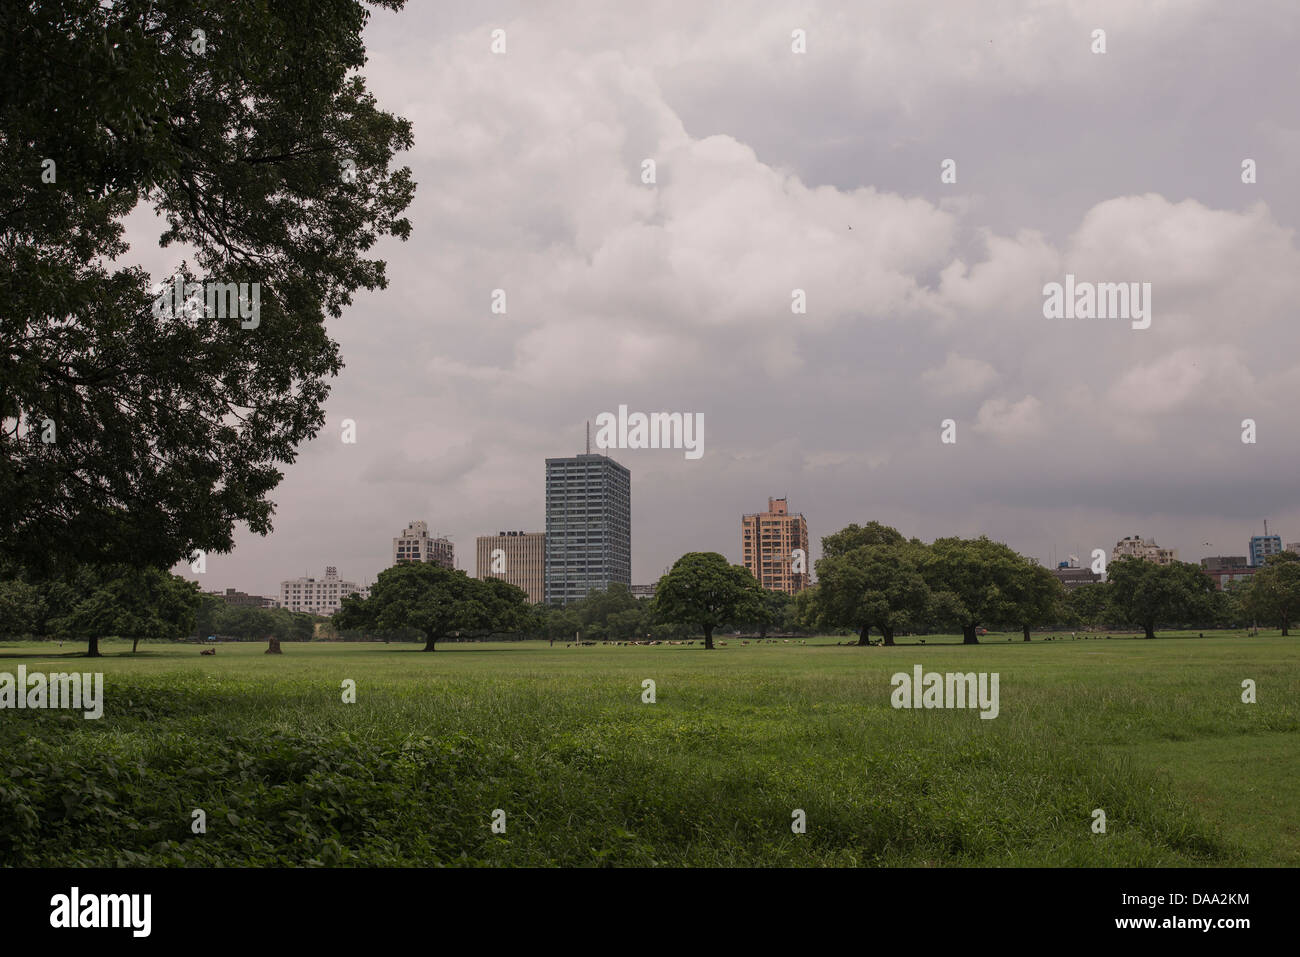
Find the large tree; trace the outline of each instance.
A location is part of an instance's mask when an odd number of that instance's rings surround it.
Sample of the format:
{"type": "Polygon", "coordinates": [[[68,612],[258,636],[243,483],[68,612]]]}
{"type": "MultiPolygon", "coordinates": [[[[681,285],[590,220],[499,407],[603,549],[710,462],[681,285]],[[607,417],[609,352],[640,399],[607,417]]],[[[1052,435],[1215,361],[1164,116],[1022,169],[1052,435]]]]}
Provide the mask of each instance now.
{"type": "Polygon", "coordinates": [[[902,534],[895,529],[875,521],[870,521],[864,526],[859,526],[855,522],[837,532],[822,538],[822,550],[823,558],[833,558],[847,553],[855,549],[871,545],[901,545],[905,540],[902,534]]]}
{"type": "Polygon", "coordinates": [[[88,642],[87,657],[100,657],[99,639],[109,635],[132,639],[134,654],[141,639],[163,640],[181,638],[193,632],[201,599],[198,585],[161,569],[120,565],[82,569],[76,580],[77,597],[50,622],[56,634],[88,642]]]}
{"type": "Polygon", "coordinates": [[[724,623],[751,620],[764,615],[763,589],[750,571],[742,565],[732,565],[720,554],[712,552],[690,552],[678,559],[667,573],[660,578],[655,590],[655,610],[665,621],[695,624],[703,631],[706,649],[713,650],[713,630],[724,623]]]}
{"type": "Polygon", "coordinates": [[[893,646],[895,629],[913,625],[923,617],[931,599],[930,590],[921,571],[924,559],[924,547],[905,542],[900,535],[897,540],[884,544],[863,545],[842,553],[833,548],[831,556],[819,559],[816,566],[819,583],[816,599],[820,622],[831,627],[847,627],[858,631],[860,647],[869,644],[870,627],[879,628],[886,646],[893,646]]]}
{"type": "MultiPolygon", "coordinates": [[[[356,290],[385,286],[385,263],[367,254],[385,234],[406,238],[411,227],[402,214],[414,194],[409,169],[392,167],[394,154],[413,145],[409,122],[378,109],[359,72],[366,60],[361,35],[370,11],[358,0],[279,0],[275,3],[194,3],[189,0],[68,1],[0,4],[0,341],[0,553],[34,570],[65,571],[80,563],[167,567],[198,550],[229,551],[237,521],[264,535],[271,529],[272,492],[299,445],[321,429],[328,381],[342,366],[324,320],[341,315],[356,290]],[[184,282],[245,284],[244,316],[175,311],[152,285],[172,280],[114,260],[127,252],[122,220],[140,204],[166,218],[161,241],[194,250],[178,277],[184,282]]],[[[374,5],[398,8],[403,0],[375,0],[374,5]]]]}
{"type": "Polygon", "coordinates": [[[592,590],[587,597],[575,604],[580,622],[580,632],[585,637],[598,640],[605,639],[630,638],[636,634],[642,613],[637,600],[626,585],[621,583],[611,583],[605,590],[592,590]]]}
{"type": "Polygon", "coordinates": [[[424,651],[433,653],[437,642],[455,636],[481,636],[493,633],[527,629],[535,624],[532,610],[522,589],[498,579],[481,580],[469,577],[464,571],[448,569],[436,564],[420,562],[403,562],[380,573],[367,598],[351,595],[345,598],[332,620],[339,630],[367,630],[394,634],[411,628],[425,637],[424,651]]]}
{"type": "Polygon", "coordinates": [[[1254,573],[1242,591],[1242,601],[1245,608],[1256,619],[1270,620],[1279,623],[1283,636],[1289,636],[1289,627],[1300,611],[1300,558],[1290,551],[1269,557],[1264,567],[1254,573]]]}
{"type": "Polygon", "coordinates": [[[1110,564],[1108,568],[1110,611],[1117,621],[1140,625],[1149,640],[1155,637],[1156,622],[1171,622],[1184,623],[1210,620],[1214,618],[1213,583],[1196,564],[1180,562],[1161,565],[1146,559],[1124,558],[1110,564]]]}
{"type": "Polygon", "coordinates": [[[1068,615],[1075,623],[1086,628],[1092,628],[1105,622],[1109,609],[1109,584],[1102,582],[1094,582],[1080,585],[1068,592],[1065,599],[1065,605],[1068,615]]]}
{"type": "Polygon", "coordinates": [[[0,579],[0,638],[17,638],[36,633],[41,614],[41,595],[37,588],[19,577],[0,579]]]}
{"type": "Polygon", "coordinates": [[[1063,617],[1065,593],[1062,583],[1051,571],[1031,560],[1024,560],[1022,571],[1013,588],[1013,595],[1016,607],[1015,617],[1023,632],[1023,641],[1031,641],[1030,633],[1033,626],[1057,622],[1063,617]]]}
{"type": "Polygon", "coordinates": [[[922,571],[934,595],[929,615],[943,622],[956,624],[962,631],[964,644],[978,644],[977,629],[980,625],[991,627],[1010,624],[1021,625],[1023,618],[1018,605],[1026,572],[1025,559],[1006,545],[982,536],[975,539],[945,538],[936,540],[928,549],[922,571]]]}

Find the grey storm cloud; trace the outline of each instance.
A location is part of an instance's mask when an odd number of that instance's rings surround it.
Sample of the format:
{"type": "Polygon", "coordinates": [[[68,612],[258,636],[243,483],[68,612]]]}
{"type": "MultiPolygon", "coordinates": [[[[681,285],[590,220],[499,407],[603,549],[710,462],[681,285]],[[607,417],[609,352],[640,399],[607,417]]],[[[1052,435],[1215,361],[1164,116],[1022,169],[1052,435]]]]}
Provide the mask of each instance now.
{"type": "MultiPolygon", "coordinates": [[[[454,538],[460,567],[472,568],[475,535],[543,527],[543,459],[582,450],[585,422],[619,407],[704,413],[707,453],[697,462],[661,449],[613,452],[632,472],[634,582],[652,581],[685,550],[718,550],[739,561],[739,517],[781,494],[808,517],[814,542],[849,522],[877,519],[918,537],[986,533],[1043,560],[1140,532],[1195,559],[1205,552],[1241,554],[1263,517],[1287,539],[1300,539],[1294,397],[1300,384],[1300,256],[1293,231],[1300,211],[1295,10],[1283,3],[903,3],[876,4],[516,3],[413,4],[403,12],[376,11],[367,30],[367,80],[382,105],[414,121],[412,240],[385,246],[390,288],[364,295],[331,327],[347,364],[327,402],[327,423],[277,489],[274,535],[241,535],[233,555],[209,557],[205,584],[274,593],[279,580],[333,563],[344,576],[371,580],[390,560],[390,538],[415,517],[454,538]],[[1139,332],[1124,321],[1044,319],[1042,286],[1069,273],[1089,281],[1152,283],[1153,325],[1139,332]],[[1240,442],[1242,419],[1258,421],[1258,444],[1240,442]],[[941,420],[956,420],[958,443],[939,443],[941,420]],[[340,442],[341,419],[357,422],[357,444],[340,442]],[[491,30],[506,31],[507,53],[490,52],[491,30]],[[1242,183],[1243,159],[1257,162],[1258,182],[1242,183]],[[1107,53],[1089,50],[1096,28],[1106,30],[1107,53]],[[790,51],[794,29],[806,31],[807,53],[790,51]],[[939,181],[943,160],[955,161],[956,183],[939,181]],[[505,315],[490,311],[495,289],[507,295],[505,315]],[[643,160],[655,160],[656,183],[642,183],[643,160]],[[806,294],[806,313],[791,312],[794,289],[806,294]]],[[[160,272],[177,254],[154,248],[158,221],[139,211],[128,224],[135,257],[160,272]]]]}

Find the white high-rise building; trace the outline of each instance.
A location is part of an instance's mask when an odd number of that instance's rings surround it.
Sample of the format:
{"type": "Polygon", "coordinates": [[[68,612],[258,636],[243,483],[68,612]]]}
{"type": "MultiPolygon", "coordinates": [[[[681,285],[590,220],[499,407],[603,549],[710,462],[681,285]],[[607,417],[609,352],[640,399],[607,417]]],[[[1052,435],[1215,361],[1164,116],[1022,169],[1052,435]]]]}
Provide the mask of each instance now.
{"type": "Polygon", "coordinates": [[[339,578],[336,566],[327,566],[324,579],[306,577],[283,581],[280,587],[279,606],[290,610],[321,615],[331,615],[339,609],[343,598],[350,594],[357,594],[363,598],[369,597],[369,587],[339,578]]]}

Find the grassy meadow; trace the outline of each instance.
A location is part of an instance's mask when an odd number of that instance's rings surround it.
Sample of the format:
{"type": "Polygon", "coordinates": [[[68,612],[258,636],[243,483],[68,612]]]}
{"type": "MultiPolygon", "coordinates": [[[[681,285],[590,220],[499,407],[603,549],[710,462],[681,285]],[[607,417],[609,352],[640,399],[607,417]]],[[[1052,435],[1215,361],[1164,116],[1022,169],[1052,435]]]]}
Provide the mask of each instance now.
{"type": "Polygon", "coordinates": [[[72,645],[0,644],[0,672],[90,670],[105,673],[104,718],[90,721],[71,711],[0,710],[0,865],[330,865],[1007,866],[1300,865],[1300,639],[1235,632],[1144,640],[1137,636],[1021,642],[1018,635],[989,635],[979,647],[962,647],[958,637],[901,640],[899,648],[839,646],[835,638],[728,646],[550,647],[545,642],[446,644],[430,655],[415,644],[285,643],[283,655],[266,655],[264,644],[220,644],[215,656],[200,656],[198,645],[103,643],[104,659],[83,659],[72,645]],[[890,706],[891,674],[924,670],[1000,673],[1000,715],[983,721],[976,710],[896,710],[890,706]],[[1258,704],[1240,701],[1245,678],[1257,682],[1258,704]],[[792,810],[806,811],[807,833],[791,833],[792,810]],[[642,703],[642,680],[656,682],[656,703],[642,703]],[[1106,834],[1091,831],[1096,808],[1106,811],[1106,834]],[[356,681],[356,703],[342,702],[344,679],[356,681]],[[193,810],[206,814],[206,833],[192,833],[193,810]],[[490,829],[495,809],[505,811],[505,834],[490,829]]]}

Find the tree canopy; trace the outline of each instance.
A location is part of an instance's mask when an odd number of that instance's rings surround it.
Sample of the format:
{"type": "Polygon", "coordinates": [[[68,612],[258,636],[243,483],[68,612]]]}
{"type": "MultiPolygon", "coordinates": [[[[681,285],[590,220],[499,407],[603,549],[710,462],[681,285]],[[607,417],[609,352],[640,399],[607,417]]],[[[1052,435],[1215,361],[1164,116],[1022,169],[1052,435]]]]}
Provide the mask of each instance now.
{"type": "Polygon", "coordinates": [[[1146,559],[1123,558],[1110,564],[1108,569],[1109,607],[1115,620],[1142,626],[1146,638],[1155,638],[1155,623],[1162,621],[1184,621],[1199,618],[1211,618],[1215,615],[1214,589],[1211,580],[1194,564],[1182,562],[1161,565],[1146,559]]]}
{"type": "Polygon", "coordinates": [[[898,530],[873,520],[862,526],[853,523],[835,533],[823,537],[822,542],[823,558],[834,558],[861,547],[873,545],[900,545],[906,540],[898,530]]]}
{"type": "Polygon", "coordinates": [[[932,616],[942,622],[949,622],[960,627],[965,645],[978,643],[977,630],[978,626],[995,627],[1006,624],[1021,625],[1025,617],[1020,607],[1024,576],[1029,573],[1025,559],[1006,545],[982,536],[976,539],[942,538],[929,545],[923,573],[935,597],[932,607],[932,616]]]}
{"type": "Polygon", "coordinates": [[[411,226],[402,215],[415,191],[408,168],[393,168],[393,155],[413,145],[410,123],[378,108],[359,72],[366,62],[361,34],[370,12],[357,0],[286,0],[272,4],[194,4],[185,0],[72,1],[56,4],[3,4],[0,17],[0,286],[0,556],[61,573],[80,563],[167,567],[199,550],[228,551],[236,521],[263,535],[271,529],[271,494],[300,444],[320,430],[329,380],[342,365],[323,320],[341,315],[356,290],[385,286],[385,263],[368,253],[384,235],[406,238],[411,226]],[[183,283],[244,284],[243,309],[234,317],[172,309],[145,270],[113,261],[126,252],[122,219],[141,203],[166,217],[162,244],[182,243],[196,251],[178,276],[183,283]]]}
{"type": "Polygon", "coordinates": [[[713,649],[713,632],[716,627],[729,622],[758,620],[765,615],[764,591],[750,571],[742,565],[730,565],[723,555],[713,552],[692,552],[683,555],[659,581],[656,587],[654,602],[656,610],[665,620],[692,623],[703,630],[706,649],[713,649]]]}
{"type": "Polygon", "coordinates": [[[922,573],[924,548],[905,542],[900,535],[895,540],[885,543],[861,545],[844,553],[834,548],[835,554],[820,559],[816,566],[819,583],[817,598],[821,622],[830,626],[851,628],[859,632],[859,645],[867,645],[871,626],[879,629],[887,646],[893,646],[895,630],[915,624],[924,614],[931,600],[931,591],[922,573]]]}
{"type": "Polygon", "coordinates": [[[54,634],[88,642],[88,657],[100,656],[98,643],[101,636],[112,635],[132,639],[134,652],[140,639],[173,639],[183,637],[193,631],[201,597],[196,584],[159,569],[119,566],[95,569],[84,568],[78,573],[72,599],[51,621],[54,634]]]}
{"type": "Polygon", "coordinates": [[[1253,574],[1242,592],[1242,601],[1246,610],[1257,619],[1271,620],[1280,624],[1282,636],[1288,636],[1290,626],[1300,611],[1300,557],[1291,552],[1284,552],[1269,557],[1264,567],[1253,574]]]}
{"type": "Polygon", "coordinates": [[[332,620],[339,630],[368,630],[391,633],[412,629],[424,636],[426,643],[424,650],[433,653],[437,642],[455,636],[485,636],[493,633],[526,630],[536,626],[535,615],[523,590],[500,579],[481,580],[469,577],[464,571],[448,569],[436,564],[420,562],[403,562],[380,573],[367,598],[352,595],[345,598],[332,620]]]}

